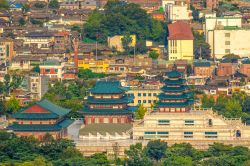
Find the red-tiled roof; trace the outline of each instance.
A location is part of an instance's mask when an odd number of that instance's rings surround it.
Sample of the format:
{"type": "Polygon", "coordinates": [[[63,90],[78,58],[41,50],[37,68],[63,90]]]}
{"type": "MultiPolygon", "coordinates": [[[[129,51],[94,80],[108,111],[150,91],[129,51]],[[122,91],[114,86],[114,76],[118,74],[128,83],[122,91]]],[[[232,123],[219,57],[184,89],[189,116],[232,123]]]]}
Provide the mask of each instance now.
{"type": "Polygon", "coordinates": [[[178,21],[172,24],[168,25],[169,33],[169,35],[168,39],[171,40],[193,40],[194,38],[190,27],[189,24],[186,23],[182,21],[178,21]]]}

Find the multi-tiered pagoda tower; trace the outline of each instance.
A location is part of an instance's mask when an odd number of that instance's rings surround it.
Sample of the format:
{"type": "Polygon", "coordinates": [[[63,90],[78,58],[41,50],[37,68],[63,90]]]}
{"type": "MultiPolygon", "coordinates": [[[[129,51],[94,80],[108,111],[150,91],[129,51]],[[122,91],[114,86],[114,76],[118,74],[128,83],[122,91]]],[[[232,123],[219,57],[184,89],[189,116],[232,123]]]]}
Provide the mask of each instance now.
{"type": "Polygon", "coordinates": [[[128,97],[125,95],[125,91],[121,86],[119,81],[98,81],[95,86],[90,90],[91,94],[86,101],[86,105],[85,107],[81,112],[83,113],[84,117],[84,121],[86,125],[90,124],[107,123],[130,123],[132,119],[132,113],[133,109],[132,108],[128,106],[129,100],[130,101],[128,97]]]}
{"type": "Polygon", "coordinates": [[[166,79],[164,80],[165,86],[162,87],[163,94],[162,92],[159,96],[159,99],[158,108],[160,112],[186,112],[190,110],[191,106],[193,103],[193,97],[192,93],[188,91],[188,87],[187,87],[185,79],[183,78],[183,74],[179,72],[175,69],[171,71],[166,73],[166,79]]]}

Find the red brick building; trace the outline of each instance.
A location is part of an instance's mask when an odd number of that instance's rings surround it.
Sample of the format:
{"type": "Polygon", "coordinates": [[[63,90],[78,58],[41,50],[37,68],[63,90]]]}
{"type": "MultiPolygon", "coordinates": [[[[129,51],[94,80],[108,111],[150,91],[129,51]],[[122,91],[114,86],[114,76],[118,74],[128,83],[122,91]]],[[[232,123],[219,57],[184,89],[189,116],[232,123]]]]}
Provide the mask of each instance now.
{"type": "Polygon", "coordinates": [[[213,70],[209,61],[205,61],[199,60],[197,62],[196,60],[193,64],[194,77],[195,76],[211,77],[212,77],[213,70]]]}
{"type": "Polygon", "coordinates": [[[38,139],[42,139],[46,133],[50,134],[56,139],[67,137],[67,127],[74,121],[66,119],[65,120],[65,116],[71,111],[68,109],[66,109],[58,106],[54,104],[47,100],[43,100],[27,108],[22,109],[16,113],[12,115],[13,120],[12,118],[11,122],[13,122],[9,127],[8,125],[8,129],[13,131],[17,136],[33,136],[38,139]]]}
{"type": "Polygon", "coordinates": [[[220,76],[231,76],[236,73],[238,64],[237,62],[230,59],[225,59],[221,61],[222,62],[218,64],[217,75],[220,76]]]}
{"type": "Polygon", "coordinates": [[[243,60],[241,65],[240,68],[240,73],[241,73],[247,76],[248,77],[250,77],[250,60],[248,59],[244,61],[243,60]]]}

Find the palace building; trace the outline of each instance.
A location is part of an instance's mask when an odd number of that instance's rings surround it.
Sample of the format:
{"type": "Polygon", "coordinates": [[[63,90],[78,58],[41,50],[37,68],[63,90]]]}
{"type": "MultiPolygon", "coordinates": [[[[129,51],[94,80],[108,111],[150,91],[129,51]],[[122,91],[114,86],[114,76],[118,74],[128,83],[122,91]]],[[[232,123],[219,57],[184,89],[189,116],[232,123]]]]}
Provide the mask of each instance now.
{"type": "Polygon", "coordinates": [[[164,80],[165,86],[163,86],[161,90],[164,92],[159,95],[159,99],[158,108],[159,112],[185,112],[189,111],[193,102],[192,96],[193,97],[192,93],[188,92],[188,88],[186,84],[185,85],[186,81],[183,77],[182,73],[181,73],[176,70],[172,70],[172,71],[166,73],[167,78],[164,80]]]}
{"type": "Polygon", "coordinates": [[[125,91],[121,86],[119,81],[98,81],[96,84],[90,91],[91,94],[88,97],[86,101],[86,105],[83,110],[81,110],[84,116],[84,121],[85,125],[103,123],[130,123],[132,120],[132,115],[133,107],[129,107],[128,104],[130,102],[129,98],[125,95],[125,91]]]}
{"type": "Polygon", "coordinates": [[[209,144],[213,144],[215,142],[219,142],[227,144],[241,145],[250,147],[249,140],[250,142],[250,127],[240,121],[241,119],[226,118],[216,113],[210,108],[208,109],[196,108],[193,103],[193,95],[189,91],[182,74],[175,70],[166,73],[165,86],[162,88],[163,92],[159,96],[158,108],[148,111],[143,120],[135,121],[133,125],[133,139],[138,140],[160,139],[166,141],[170,144],[185,142],[190,143],[195,147],[200,148],[207,148],[209,144]]]}
{"type": "Polygon", "coordinates": [[[33,136],[38,139],[41,140],[44,136],[47,133],[51,134],[55,139],[64,138],[68,136],[67,127],[74,121],[66,119],[65,120],[65,116],[70,112],[70,109],[66,109],[56,105],[45,99],[44,99],[27,108],[24,108],[12,115],[12,121],[11,119],[12,124],[8,126],[8,129],[13,131],[17,136],[33,136]]]}

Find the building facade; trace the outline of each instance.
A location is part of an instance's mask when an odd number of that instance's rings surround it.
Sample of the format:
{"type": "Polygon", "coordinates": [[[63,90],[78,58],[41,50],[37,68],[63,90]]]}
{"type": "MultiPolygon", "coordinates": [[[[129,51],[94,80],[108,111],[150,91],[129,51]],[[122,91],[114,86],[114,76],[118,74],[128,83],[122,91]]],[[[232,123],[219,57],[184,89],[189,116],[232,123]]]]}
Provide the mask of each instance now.
{"type": "Polygon", "coordinates": [[[194,76],[208,77],[212,77],[213,71],[213,69],[210,63],[210,61],[202,60],[196,60],[198,61],[194,61],[193,66],[194,76]]]}
{"type": "Polygon", "coordinates": [[[243,61],[242,62],[240,66],[240,73],[241,73],[247,76],[248,77],[250,77],[250,60],[248,59],[243,61]]]}
{"type": "Polygon", "coordinates": [[[168,48],[169,60],[180,60],[178,59],[187,60],[193,60],[194,55],[193,54],[193,43],[194,39],[190,26],[186,23],[182,21],[179,21],[172,24],[168,25],[169,32],[168,41],[168,48]]]}
{"type": "Polygon", "coordinates": [[[84,116],[84,121],[85,125],[93,124],[106,123],[131,123],[132,119],[132,108],[128,106],[129,101],[130,102],[129,98],[125,95],[125,90],[121,87],[120,82],[116,81],[98,81],[94,87],[90,90],[91,94],[87,99],[86,101],[86,105],[82,111],[81,109],[81,111],[84,116]]]}
{"type": "Polygon", "coordinates": [[[235,74],[237,70],[238,66],[237,62],[234,62],[228,59],[225,59],[223,60],[218,64],[217,73],[218,76],[231,76],[235,74]]]}
{"type": "Polygon", "coordinates": [[[221,59],[224,56],[228,54],[235,54],[240,56],[241,57],[249,57],[250,55],[250,48],[248,43],[250,42],[250,29],[241,29],[237,27],[222,27],[222,28],[209,31],[208,32],[208,43],[211,47],[211,52],[213,56],[217,59],[221,59]]]}
{"type": "Polygon", "coordinates": [[[38,139],[41,140],[44,136],[47,133],[51,134],[55,139],[63,138],[67,137],[68,133],[67,132],[67,127],[74,121],[66,119],[65,120],[65,116],[71,111],[68,109],[66,109],[58,106],[45,99],[45,100],[40,101],[33,105],[27,108],[24,108],[12,115],[12,121],[11,119],[12,124],[8,126],[8,129],[12,131],[18,136],[33,136],[38,139]]]}
{"type": "Polygon", "coordinates": [[[43,76],[47,76],[51,79],[57,80],[61,80],[63,77],[63,71],[64,63],[58,62],[60,61],[53,59],[49,59],[51,60],[47,60],[42,63],[44,64],[39,65],[40,71],[40,75],[43,76]]]}
{"type": "Polygon", "coordinates": [[[31,98],[34,100],[41,100],[41,99],[46,92],[48,91],[49,87],[49,77],[47,76],[41,76],[38,74],[33,74],[29,76],[28,77],[28,89],[31,93],[31,98]]]}
{"type": "Polygon", "coordinates": [[[211,109],[206,109],[198,108],[194,107],[191,101],[191,98],[186,98],[187,101],[189,101],[183,108],[179,109],[180,106],[183,106],[183,100],[190,92],[186,91],[184,94],[180,89],[180,86],[177,87],[177,85],[184,85],[184,79],[181,79],[180,74],[175,71],[171,71],[170,73],[167,73],[167,79],[165,80],[166,86],[162,88],[164,92],[171,92],[171,96],[170,94],[163,93],[159,95],[160,101],[157,109],[148,111],[143,120],[134,123],[133,128],[133,139],[147,140],[156,139],[160,139],[167,142],[172,144],[185,142],[190,143],[196,147],[200,145],[206,147],[214,142],[223,142],[235,144],[244,144],[246,140],[250,140],[250,127],[241,122],[241,119],[229,119],[217,114],[211,109]],[[173,106],[174,107],[166,110],[165,108],[168,108],[173,106]],[[162,100],[165,100],[169,102],[163,102],[162,100]]]}

